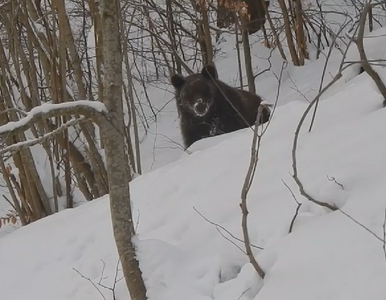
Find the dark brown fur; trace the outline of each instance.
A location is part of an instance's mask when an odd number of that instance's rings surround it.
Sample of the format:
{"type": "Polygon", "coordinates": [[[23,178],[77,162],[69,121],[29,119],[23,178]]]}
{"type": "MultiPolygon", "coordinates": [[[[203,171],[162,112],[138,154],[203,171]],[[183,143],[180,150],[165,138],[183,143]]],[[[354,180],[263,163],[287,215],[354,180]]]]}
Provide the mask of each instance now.
{"type": "MultiPolygon", "coordinates": [[[[190,75],[186,77],[178,74],[171,76],[171,83],[175,87],[175,91],[177,106],[180,116],[180,123],[185,147],[188,147],[195,142],[201,139],[212,136],[227,133],[251,126],[255,124],[258,109],[262,100],[260,96],[230,86],[218,79],[217,71],[214,66],[208,65],[203,68],[201,73],[190,75]]],[[[260,124],[267,122],[270,115],[270,110],[264,107],[260,124]]]]}

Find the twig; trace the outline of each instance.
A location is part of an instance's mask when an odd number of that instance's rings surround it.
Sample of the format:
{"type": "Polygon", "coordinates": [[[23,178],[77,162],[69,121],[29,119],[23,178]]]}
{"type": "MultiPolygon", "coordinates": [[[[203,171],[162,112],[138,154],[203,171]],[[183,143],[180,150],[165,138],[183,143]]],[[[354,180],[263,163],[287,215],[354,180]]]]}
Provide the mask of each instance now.
{"type": "Polygon", "coordinates": [[[361,227],[382,243],[383,253],[384,251],[385,262],[386,260],[386,210],[385,208],[383,227],[383,239],[379,237],[372,231],[367,227],[356,220],[348,214],[343,211],[340,209],[337,210],[342,213],[342,214],[361,227]]]}
{"type": "Polygon", "coordinates": [[[291,194],[294,200],[297,204],[297,208],[296,209],[295,214],[292,219],[290,225],[289,229],[289,233],[291,233],[293,229],[293,226],[297,217],[299,213],[299,211],[302,205],[302,203],[297,200],[296,197],[293,192],[290,188],[286,183],[284,180],[282,180],[283,184],[284,184],[291,194]]]}
{"type": "Polygon", "coordinates": [[[364,225],[359,222],[349,215],[340,209],[336,209],[351,220],[358,225],[375,237],[375,238],[383,243],[385,243],[386,242],[385,239],[383,239],[377,236],[377,235],[364,225]]]}
{"type": "MultiPolygon", "coordinates": [[[[231,242],[245,253],[245,251],[243,250],[236,244],[228,238],[223,235],[219,229],[221,229],[223,230],[230,236],[234,239],[240,242],[244,243],[245,242],[241,239],[232,234],[231,232],[221,225],[218,224],[212,221],[207,218],[200,212],[194,207],[192,208],[206,221],[211,224],[215,226],[219,233],[225,238],[231,242]]],[[[255,245],[251,244],[251,247],[253,247],[257,249],[263,250],[263,248],[255,245]]]]}
{"type": "Polygon", "coordinates": [[[267,123],[265,123],[265,129],[263,129],[262,135],[264,134],[267,129],[268,129],[273,117],[276,112],[276,110],[278,103],[279,99],[283,73],[284,71],[288,65],[289,64],[285,61],[283,61],[280,72],[279,76],[277,76],[274,72],[273,74],[276,79],[277,79],[278,83],[277,92],[276,91],[275,102],[273,108],[271,112],[271,115],[267,123]]]}
{"type": "Polygon", "coordinates": [[[106,263],[101,259],[103,265],[100,278],[98,283],[99,285],[102,281],[103,280],[107,278],[108,277],[103,277],[105,268],[106,267],[106,263]]]}
{"type": "Polygon", "coordinates": [[[339,183],[335,178],[336,177],[331,176],[330,178],[327,174],[327,179],[332,182],[333,182],[342,188],[343,191],[344,189],[344,188],[343,184],[339,183]]]}
{"type": "Polygon", "coordinates": [[[233,241],[222,233],[218,227],[216,227],[216,229],[222,237],[228,241],[241,251],[243,254],[247,255],[247,254],[244,249],[243,249],[233,241]]]}
{"type": "Polygon", "coordinates": [[[252,288],[250,287],[242,293],[238,299],[239,300],[252,288]]]}
{"type": "MultiPolygon", "coordinates": [[[[334,45],[338,37],[343,30],[349,23],[348,21],[346,24],[342,25],[331,43],[326,59],[323,69],[322,73],[322,77],[320,83],[318,92],[320,93],[321,92],[324,81],[325,75],[327,70],[327,66],[332,53],[333,48],[334,50],[334,45]]],[[[312,117],[311,122],[309,129],[309,132],[311,132],[316,116],[316,113],[320,99],[319,97],[315,104],[315,106],[312,117]]],[[[351,41],[350,41],[344,53],[341,65],[342,66],[347,52],[349,48],[351,41]]]]}
{"type": "Polygon", "coordinates": [[[78,273],[81,277],[91,283],[93,286],[99,293],[103,298],[105,300],[107,300],[103,293],[101,291],[98,287],[91,279],[86,277],[77,270],[78,269],[73,268],[74,271],[78,273]]]}
{"type": "Polygon", "coordinates": [[[291,222],[289,229],[289,233],[291,233],[292,232],[294,223],[299,213],[299,211],[302,205],[302,203],[298,203],[298,205],[296,209],[295,214],[292,219],[291,222]]]}
{"type": "Polygon", "coordinates": [[[3,197],[6,201],[6,203],[7,201],[9,205],[11,205],[14,210],[17,211],[16,207],[15,206],[11,201],[12,200],[8,199],[5,195],[2,195],[3,197]]]}
{"type": "Polygon", "coordinates": [[[296,198],[296,197],[293,192],[284,180],[283,179],[281,180],[286,187],[289,191],[291,194],[294,200],[297,204],[301,204],[296,198]]]}
{"type": "Polygon", "coordinates": [[[105,269],[106,264],[102,259],[103,267],[100,280],[99,279],[98,285],[105,289],[106,289],[112,292],[112,296],[113,300],[117,300],[115,292],[116,285],[119,281],[123,279],[123,277],[122,277],[119,279],[117,279],[118,275],[120,259],[118,259],[115,270],[115,273],[113,285],[112,287],[109,287],[101,283],[103,279],[107,279],[102,277],[105,269]]]}
{"type": "MultiPolygon", "coordinates": [[[[265,276],[265,273],[260,266],[254,257],[251,248],[247,223],[248,215],[249,213],[247,207],[247,196],[255,175],[258,161],[259,159],[259,153],[261,142],[261,138],[266,132],[271,123],[272,118],[271,117],[267,123],[265,128],[259,124],[260,117],[265,106],[263,103],[259,106],[257,118],[255,124],[254,133],[252,142],[250,162],[244,182],[244,184],[241,193],[241,201],[240,206],[242,213],[242,226],[244,241],[245,246],[247,255],[249,258],[250,262],[263,280],[265,276]],[[259,135],[259,127],[261,127],[262,132],[259,135]]],[[[280,93],[281,83],[283,71],[287,63],[283,62],[279,78],[278,79],[278,85],[275,104],[274,107],[274,112],[277,105],[280,93]]]]}
{"type": "Polygon", "coordinates": [[[241,194],[241,201],[240,206],[242,213],[242,227],[246,252],[250,262],[263,280],[265,276],[265,273],[256,260],[252,252],[250,243],[248,227],[248,216],[249,212],[247,208],[247,195],[251,186],[256,169],[259,158],[258,157],[259,152],[261,143],[261,136],[258,131],[259,127],[259,123],[260,117],[262,113],[262,106],[260,105],[255,125],[253,138],[251,150],[251,154],[249,167],[245,178],[244,183],[241,194]]]}

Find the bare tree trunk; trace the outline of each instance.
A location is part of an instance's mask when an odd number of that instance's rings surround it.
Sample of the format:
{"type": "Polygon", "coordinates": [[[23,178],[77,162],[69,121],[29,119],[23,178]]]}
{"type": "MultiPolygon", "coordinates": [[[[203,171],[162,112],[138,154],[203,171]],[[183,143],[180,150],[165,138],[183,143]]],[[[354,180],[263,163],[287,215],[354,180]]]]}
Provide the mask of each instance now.
{"type": "Polygon", "coordinates": [[[239,24],[237,14],[236,12],[233,12],[234,21],[236,26],[235,34],[236,42],[236,49],[237,53],[238,67],[240,79],[240,87],[242,90],[244,85],[243,82],[243,76],[241,60],[241,55],[239,41],[239,24]]]}
{"type": "Polygon", "coordinates": [[[274,41],[276,45],[277,46],[282,58],[285,60],[287,60],[286,56],[284,52],[283,47],[276,29],[269,12],[268,10],[268,6],[267,6],[265,1],[264,0],[260,0],[265,11],[267,19],[271,29],[272,34],[274,38],[274,41]]]}
{"type": "Polygon", "coordinates": [[[306,47],[306,42],[304,32],[303,23],[303,19],[302,15],[303,11],[301,0],[295,0],[295,31],[297,40],[298,48],[298,53],[299,63],[302,67],[304,64],[304,59],[308,59],[308,55],[306,47]]]}
{"type": "Polygon", "coordinates": [[[235,21],[233,17],[232,11],[241,4],[246,6],[247,10],[247,14],[249,15],[248,23],[246,24],[248,33],[250,35],[257,32],[262,29],[265,23],[265,14],[266,10],[265,7],[269,7],[270,1],[250,0],[239,1],[233,0],[217,0],[217,26],[220,28],[227,28],[231,26],[235,21]]]}
{"type": "Polygon", "coordinates": [[[364,47],[364,35],[366,19],[367,15],[370,11],[372,7],[370,4],[366,4],[361,15],[359,25],[358,36],[354,39],[354,43],[356,43],[357,47],[360,57],[361,64],[364,70],[372,79],[376,85],[382,95],[384,99],[383,102],[383,106],[386,107],[386,86],[378,74],[371,66],[367,58],[364,47]]]}
{"type": "Polygon", "coordinates": [[[227,0],[217,0],[217,27],[222,28],[229,28],[232,24],[236,23],[233,16],[233,12],[229,9],[228,5],[227,0]]]}
{"type": "Polygon", "coordinates": [[[211,39],[211,35],[209,25],[207,2],[205,0],[201,0],[200,5],[201,12],[202,16],[202,31],[204,38],[204,42],[206,46],[206,64],[212,64],[214,55],[213,51],[213,47],[211,39]]]}
{"type": "Polygon", "coordinates": [[[246,0],[244,1],[248,6],[248,13],[250,16],[250,18],[247,26],[249,34],[252,34],[257,32],[262,29],[265,23],[265,6],[268,7],[270,3],[269,1],[264,1],[264,4],[262,1],[256,0],[246,0]]]}
{"type": "Polygon", "coordinates": [[[256,94],[256,90],[254,78],[252,63],[252,58],[250,48],[249,36],[248,31],[248,17],[244,11],[240,11],[239,15],[241,23],[242,38],[244,55],[246,72],[248,85],[249,92],[256,94]]]}
{"type": "Polygon", "coordinates": [[[284,0],[278,0],[283,16],[284,25],[287,42],[289,48],[292,61],[295,66],[300,66],[299,58],[296,52],[296,48],[295,47],[291,29],[291,23],[289,17],[289,13],[284,0]]]}
{"type": "MultiPolygon", "coordinates": [[[[172,0],[166,0],[166,8],[168,16],[168,26],[169,34],[172,46],[177,52],[178,48],[178,47],[176,39],[176,32],[174,22],[173,11],[173,7],[172,0]]],[[[181,74],[182,70],[181,63],[177,60],[176,60],[174,56],[171,56],[172,61],[173,65],[173,72],[177,72],[177,73],[181,74]]]]}
{"type": "Polygon", "coordinates": [[[127,286],[132,300],[146,300],[146,290],[136,255],[136,250],[132,240],[135,235],[135,230],[132,218],[132,213],[130,203],[130,193],[129,189],[130,175],[128,158],[125,151],[125,137],[123,113],[122,84],[122,56],[120,28],[119,24],[120,12],[118,0],[100,0],[102,24],[104,69],[104,89],[103,102],[108,110],[108,121],[101,128],[102,137],[105,143],[105,149],[110,196],[110,207],[114,236],[127,286]]]}

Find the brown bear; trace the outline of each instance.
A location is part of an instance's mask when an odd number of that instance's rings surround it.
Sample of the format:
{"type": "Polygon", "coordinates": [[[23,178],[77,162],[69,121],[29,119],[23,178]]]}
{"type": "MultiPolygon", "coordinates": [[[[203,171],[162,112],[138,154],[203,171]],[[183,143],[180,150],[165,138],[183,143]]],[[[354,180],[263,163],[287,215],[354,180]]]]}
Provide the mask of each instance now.
{"type": "MultiPolygon", "coordinates": [[[[200,73],[194,74],[185,77],[177,73],[171,77],[171,83],[174,87],[177,107],[180,117],[180,127],[186,149],[195,142],[201,139],[246,128],[254,125],[257,117],[259,107],[262,100],[260,96],[237,88],[232,87],[219,80],[216,68],[212,65],[205,65],[200,73]]],[[[264,107],[261,115],[260,124],[266,123],[269,120],[270,112],[269,108],[264,107]]]]}

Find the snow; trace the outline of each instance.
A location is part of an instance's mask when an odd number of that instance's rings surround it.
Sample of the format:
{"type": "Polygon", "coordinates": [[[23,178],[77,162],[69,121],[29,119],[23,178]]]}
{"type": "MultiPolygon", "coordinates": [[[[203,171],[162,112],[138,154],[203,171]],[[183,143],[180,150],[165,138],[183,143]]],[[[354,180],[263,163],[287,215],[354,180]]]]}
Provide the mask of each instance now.
{"type": "Polygon", "coordinates": [[[18,128],[25,126],[36,116],[46,114],[51,111],[80,107],[86,107],[97,112],[107,112],[105,105],[101,102],[97,101],[81,100],[76,100],[78,101],[59,103],[45,103],[37,107],[32,108],[26,115],[26,116],[17,121],[13,122],[9,122],[6,124],[0,127],[0,134],[2,133],[9,132],[18,128]]]}
{"type": "MultiPolygon", "coordinates": [[[[322,57],[300,68],[288,65],[284,70],[277,107],[262,142],[256,175],[248,196],[249,228],[253,253],[267,276],[261,280],[243,252],[240,203],[241,189],[249,162],[252,131],[247,129],[199,141],[184,152],[180,146],[177,115],[169,86],[161,95],[162,85],[147,90],[150,99],[156,99],[157,122],[151,125],[147,134],[141,130],[142,154],[146,175],[136,177],[130,184],[134,216],[139,234],[134,241],[138,248],[138,257],[148,291],[149,300],[183,299],[190,300],[278,300],[345,300],[386,299],[386,257],[383,248],[386,201],[385,143],[386,111],[382,107],[382,98],[373,82],[365,73],[358,75],[358,65],[353,65],[335,85],[323,95],[312,132],[308,132],[312,114],[308,115],[300,134],[297,156],[299,177],[308,193],[317,200],[337,206],[340,210],[332,211],[313,204],[301,196],[293,179],[291,152],[295,129],[309,102],[317,94],[326,58],[322,57]],[[298,205],[291,193],[302,203],[291,233],[289,229],[298,205]]],[[[33,299],[67,299],[78,300],[105,299],[129,299],[120,268],[116,270],[118,258],[112,232],[108,200],[106,196],[75,208],[66,210],[0,237],[0,297],[8,300],[33,299]],[[115,297],[110,289],[116,280],[115,297]]],[[[254,61],[263,71],[268,65],[268,56],[272,61],[272,70],[261,75],[256,82],[258,92],[270,103],[274,103],[279,85],[277,80],[283,64],[281,58],[256,44],[253,51],[259,55],[254,61]]],[[[236,61],[227,39],[222,43],[226,54],[215,61],[222,79],[237,86],[236,61]]],[[[384,59],[385,29],[378,29],[365,42],[368,58],[384,59]]],[[[342,57],[335,49],[327,63],[325,85],[335,76],[342,57]]],[[[102,103],[76,101],[65,105],[91,105],[97,112],[105,109],[102,103]]],[[[30,111],[27,117],[53,109],[52,103],[30,111]]],[[[386,69],[380,65],[376,69],[381,78],[386,79],[386,69]]],[[[353,47],[348,54],[349,59],[358,60],[357,53],[353,47]]],[[[45,165],[43,161],[36,165],[43,177],[45,165]]],[[[9,131],[17,124],[7,123],[9,131]]]]}

